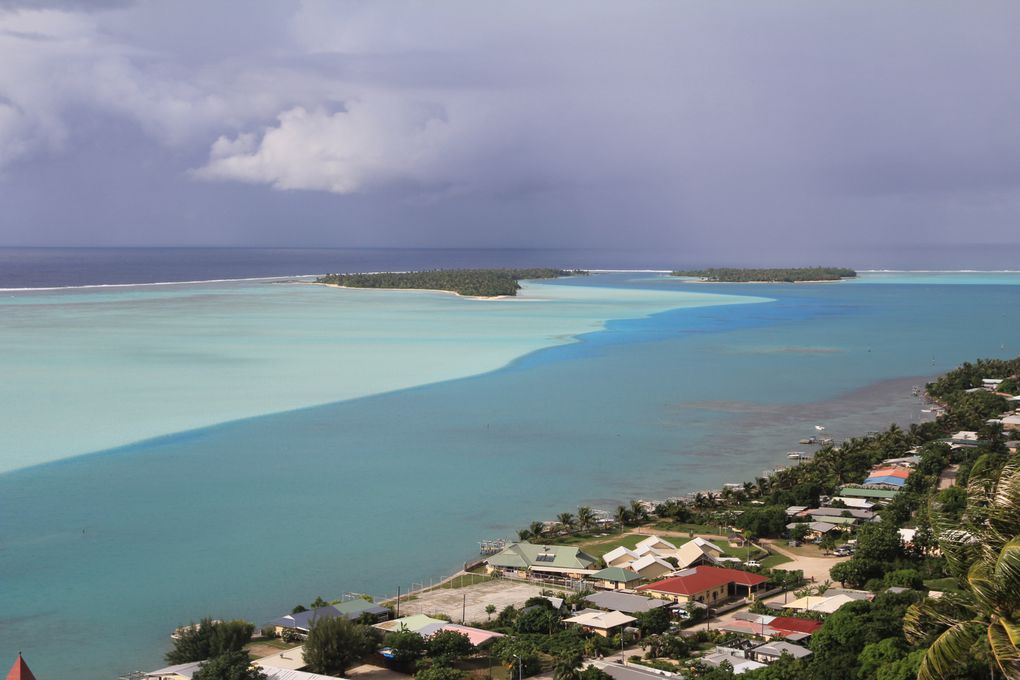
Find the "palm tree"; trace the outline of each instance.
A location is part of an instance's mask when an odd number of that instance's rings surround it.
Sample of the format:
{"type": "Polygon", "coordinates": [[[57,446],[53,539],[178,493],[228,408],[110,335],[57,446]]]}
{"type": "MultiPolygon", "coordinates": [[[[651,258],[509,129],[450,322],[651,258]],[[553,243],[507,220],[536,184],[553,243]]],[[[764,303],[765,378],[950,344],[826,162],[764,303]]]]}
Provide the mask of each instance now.
{"type": "Polygon", "coordinates": [[[591,507],[585,506],[579,506],[577,510],[577,521],[579,526],[582,531],[590,530],[594,524],[595,520],[595,514],[591,507]]]}
{"type": "Polygon", "coordinates": [[[637,500],[630,500],[629,505],[632,518],[635,521],[643,522],[648,520],[648,512],[645,507],[644,504],[637,500]]]}
{"type": "Polygon", "coordinates": [[[581,654],[577,652],[570,652],[559,658],[555,664],[553,676],[554,680],[579,680],[580,676],[579,668],[583,662],[583,658],[581,654]]]}
{"type": "Polygon", "coordinates": [[[531,537],[531,533],[529,529],[518,529],[517,533],[519,541],[526,541],[531,537]]]}
{"type": "Polygon", "coordinates": [[[911,606],[905,618],[905,632],[912,642],[927,642],[935,631],[939,635],[928,645],[918,673],[918,680],[934,680],[947,677],[976,657],[988,656],[992,678],[996,669],[1008,680],[1020,680],[1020,462],[1006,463],[998,475],[987,468],[973,472],[968,484],[968,496],[966,510],[956,526],[947,525],[938,507],[933,507],[930,514],[936,527],[938,541],[952,573],[965,576],[968,589],[963,596],[952,597],[946,602],[928,599],[911,606]]]}
{"type": "Polygon", "coordinates": [[[574,528],[576,522],[573,514],[569,512],[560,513],[557,517],[557,519],[562,526],[569,532],[574,528]]]}
{"type": "Polygon", "coordinates": [[[545,526],[543,522],[537,521],[533,521],[529,526],[529,531],[532,537],[537,539],[541,539],[545,532],[545,526]]]}
{"type": "Polygon", "coordinates": [[[631,512],[626,506],[621,505],[616,508],[614,517],[621,527],[625,526],[629,523],[632,517],[631,512]]]}

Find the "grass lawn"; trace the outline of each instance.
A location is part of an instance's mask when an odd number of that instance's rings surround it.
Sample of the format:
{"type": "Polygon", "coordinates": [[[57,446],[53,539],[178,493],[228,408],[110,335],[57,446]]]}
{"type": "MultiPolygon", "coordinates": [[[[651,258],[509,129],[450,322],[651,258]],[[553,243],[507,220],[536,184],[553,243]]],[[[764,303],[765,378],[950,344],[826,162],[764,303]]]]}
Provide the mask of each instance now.
{"type": "Polygon", "coordinates": [[[260,638],[249,643],[244,647],[256,658],[270,655],[282,650],[290,649],[302,643],[286,642],[279,638],[260,638]]]}
{"type": "Polygon", "coordinates": [[[793,561],[789,557],[777,553],[768,556],[759,560],[763,568],[774,568],[788,562],[793,561]]]}
{"type": "Polygon", "coordinates": [[[647,535],[628,533],[621,533],[613,536],[605,537],[590,537],[585,541],[580,543],[581,549],[594,556],[600,558],[605,554],[617,547],[622,546],[633,550],[639,542],[647,538],[647,535]]]}
{"type": "Polygon", "coordinates": [[[471,573],[458,576],[436,587],[438,589],[456,589],[473,585],[492,580],[492,577],[484,574],[471,573]]]}
{"type": "MultiPolygon", "coordinates": [[[[716,536],[720,535],[720,525],[716,524],[711,525],[687,523],[680,523],[665,521],[661,521],[653,524],[654,529],[682,532],[692,532],[695,534],[706,534],[716,536]]],[[[726,528],[724,525],[722,528],[725,536],[726,528]]]]}

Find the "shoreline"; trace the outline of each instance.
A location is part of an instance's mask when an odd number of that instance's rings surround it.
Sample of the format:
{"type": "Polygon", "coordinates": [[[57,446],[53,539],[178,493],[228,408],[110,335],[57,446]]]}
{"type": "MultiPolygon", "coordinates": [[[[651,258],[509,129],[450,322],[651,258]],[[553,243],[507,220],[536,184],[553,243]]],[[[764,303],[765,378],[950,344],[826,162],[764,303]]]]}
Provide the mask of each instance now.
{"type": "Polygon", "coordinates": [[[519,296],[500,295],[494,296],[478,296],[466,295],[453,291],[441,289],[417,288],[396,288],[374,287],[344,286],[345,285],[325,283],[318,281],[311,281],[309,282],[294,282],[292,283],[307,284],[350,290],[385,291],[396,292],[439,293],[451,295],[462,299],[485,301],[496,300],[519,299],[519,296]]]}

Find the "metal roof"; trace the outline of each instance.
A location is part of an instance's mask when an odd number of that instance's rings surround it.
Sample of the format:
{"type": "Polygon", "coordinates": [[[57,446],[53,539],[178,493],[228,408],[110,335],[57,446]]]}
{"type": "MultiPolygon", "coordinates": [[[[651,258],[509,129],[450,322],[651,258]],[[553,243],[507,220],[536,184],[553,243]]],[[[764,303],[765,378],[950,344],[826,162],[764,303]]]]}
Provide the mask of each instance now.
{"type": "Polygon", "coordinates": [[[670,601],[639,595],[609,591],[603,591],[584,597],[591,603],[601,608],[614,610],[630,614],[645,612],[650,610],[669,605],[670,601]]]}

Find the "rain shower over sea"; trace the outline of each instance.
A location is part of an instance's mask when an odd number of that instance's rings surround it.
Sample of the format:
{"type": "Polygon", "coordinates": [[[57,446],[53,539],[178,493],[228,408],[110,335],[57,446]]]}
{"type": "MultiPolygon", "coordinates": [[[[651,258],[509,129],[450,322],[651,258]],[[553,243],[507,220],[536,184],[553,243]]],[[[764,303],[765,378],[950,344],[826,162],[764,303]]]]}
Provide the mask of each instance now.
{"type": "Polygon", "coordinates": [[[448,573],[476,553],[478,539],[513,534],[516,528],[584,503],[606,507],[631,497],[659,498],[755,477],[785,460],[785,452],[819,422],[836,438],[925,417],[910,387],[967,359],[1020,354],[1020,275],[1008,273],[873,273],[842,283],[782,285],[689,283],[655,272],[624,271],[525,284],[518,299],[474,300],[434,292],[347,290],[299,283],[297,275],[349,270],[400,270],[442,266],[555,266],[637,270],[669,268],[660,259],[575,251],[135,251],[5,251],[0,251],[0,612],[0,659],[24,651],[39,677],[107,679],[131,670],[159,668],[171,628],[206,615],[265,621],[311,598],[353,591],[390,595],[397,587],[448,573]],[[214,279],[214,283],[138,284],[214,279]]]}

